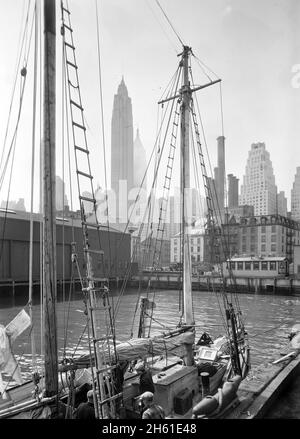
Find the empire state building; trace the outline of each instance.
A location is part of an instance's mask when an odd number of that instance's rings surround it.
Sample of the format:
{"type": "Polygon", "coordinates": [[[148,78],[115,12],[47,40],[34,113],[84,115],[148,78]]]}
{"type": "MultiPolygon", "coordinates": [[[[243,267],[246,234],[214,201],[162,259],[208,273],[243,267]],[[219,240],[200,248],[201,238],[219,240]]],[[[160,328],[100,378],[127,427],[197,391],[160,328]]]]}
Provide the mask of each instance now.
{"type": "MultiPolygon", "coordinates": [[[[118,88],[118,92],[114,96],[114,100],[111,127],[111,187],[116,195],[117,216],[120,220],[120,211],[121,206],[128,208],[128,193],[133,187],[133,174],[133,125],[132,106],[131,99],[128,95],[128,91],[124,81],[123,76],[121,82],[118,88]],[[127,183],[127,191],[124,181],[124,179],[127,183]]],[[[122,215],[124,218],[124,210],[122,215]]]]}

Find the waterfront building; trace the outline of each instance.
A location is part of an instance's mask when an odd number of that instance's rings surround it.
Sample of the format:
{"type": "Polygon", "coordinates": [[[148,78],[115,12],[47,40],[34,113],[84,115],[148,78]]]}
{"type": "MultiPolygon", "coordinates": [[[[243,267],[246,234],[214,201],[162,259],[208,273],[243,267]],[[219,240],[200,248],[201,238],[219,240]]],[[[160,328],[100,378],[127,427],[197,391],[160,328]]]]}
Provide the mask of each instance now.
{"type": "Polygon", "coordinates": [[[293,220],[300,221],[300,167],[297,167],[294,181],[292,190],[291,191],[291,216],[293,220]]]}
{"type": "Polygon", "coordinates": [[[139,268],[147,268],[155,266],[156,268],[169,267],[170,263],[170,240],[164,239],[159,239],[148,237],[141,242],[141,248],[140,252],[141,256],[139,263],[139,268]]]}
{"type": "Polygon", "coordinates": [[[237,218],[233,215],[226,220],[220,227],[215,227],[213,231],[209,234],[208,230],[205,231],[205,241],[204,260],[209,263],[214,264],[221,261],[222,262],[231,257],[240,256],[266,257],[271,256],[286,257],[290,263],[293,261],[294,246],[300,244],[300,223],[289,218],[274,214],[275,215],[254,216],[237,218]]]}
{"type": "Polygon", "coordinates": [[[133,158],[133,127],[132,104],[131,99],[128,94],[128,91],[123,78],[114,97],[113,110],[111,124],[111,187],[116,196],[116,208],[117,222],[122,222],[126,223],[128,218],[128,195],[130,191],[134,186],[133,158]]]}
{"type": "MultiPolygon", "coordinates": [[[[203,228],[191,228],[189,232],[190,249],[191,259],[191,263],[202,263],[204,258],[204,235],[205,233],[203,228]]],[[[170,250],[171,263],[180,263],[181,259],[181,232],[171,238],[171,252],[170,250]]]]}
{"type": "Polygon", "coordinates": [[[276,213],[277,199],[277,188],[275,184],[275,178],[269,152],[266,150],[265,143],[259,143],[253,143],[249,152],[243,182],[241,189],[239,204],[253,205],[255,215],[268,215],[276,213]]]}
{"type": "Polygon", "coordinates": [[[300,224],[297,222],[283,216],[275,214],[275,215],[256,216],[247,218],[241,218],[239,232],[239,255],[268,256],[279,256],[286,257],[291,263],[293,259],[293,245],[300,245],[300,224]]]}
{"type": "MultiPolygon", "coordinates": [[[[2,238],[2,251],[0,261],[0,282],[28,282],[29,262],[30,213],[18,212],[10,211],[6,212],[0,211],[0,231],[2,238]]],[[[122,234],[111,227],[101,226],[100,233],[101,249],[105,254],[95,256],[94,277],[109,277],[110,279],[123,278],[128,270],[128,266],[131,262],[130,247],[130,233],[122,234]]],[[[82,244],[82,226],[81,219],[76,219],[76,216],[80,218],[79,213],[69,212],[69,217],[56,217],[56,233],[57,277],[59,281],[71,281],[73,275],[79,282],[79,272],[73,272],[72,261],[73,243],[82,244]]],[[[33,281],[37,283],[40,281],[40,234],[41,214],[33,214],[33,281]]],[[[86,269],[82,245],[76,245],[77,265],[82,272],[86,269]]],[[[97,230],[89,230],[89,240],[91,248],[97,248],[99,244],[99,238],[97,230]]],[[[88,221],[95,222],[94,218],[90,217],[88,221]]]]}

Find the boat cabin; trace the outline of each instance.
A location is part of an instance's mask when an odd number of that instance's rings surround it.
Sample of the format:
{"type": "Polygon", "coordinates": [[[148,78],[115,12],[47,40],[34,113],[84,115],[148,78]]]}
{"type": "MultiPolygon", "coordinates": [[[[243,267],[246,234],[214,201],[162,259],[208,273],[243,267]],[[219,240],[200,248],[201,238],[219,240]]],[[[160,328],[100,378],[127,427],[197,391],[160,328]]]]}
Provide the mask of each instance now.
{"type": "Polygon", "coordinates": [[[223,270],[225,276],[229,276],[229,267],[231,268],[232,272],[235,277],[277,277],[288,276],[289,272],[289,265],[288,261],[286,257],[235,257],[228,259],[223,264],[223,270]]]}

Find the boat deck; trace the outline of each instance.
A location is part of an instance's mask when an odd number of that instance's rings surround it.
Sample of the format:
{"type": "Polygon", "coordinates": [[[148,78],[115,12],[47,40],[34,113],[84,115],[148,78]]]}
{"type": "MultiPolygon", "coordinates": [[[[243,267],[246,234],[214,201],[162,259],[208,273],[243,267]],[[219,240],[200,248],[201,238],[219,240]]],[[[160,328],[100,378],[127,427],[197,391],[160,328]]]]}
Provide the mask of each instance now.
{"type": "Polygon", "coordinates": [[[263,418],[268,411],[275,403],[278,397],[287,387],[292,379],[300,373],[300,357],[299,353],[295,359],[288,359],[279,364],[275,364],[262,365],[258,368],[247,378],[242,382],[237,393],[239,404],[234,408],[229,410],[227,414],[224,414],[223,418],[228,419],[244,419],[263,418]]]}

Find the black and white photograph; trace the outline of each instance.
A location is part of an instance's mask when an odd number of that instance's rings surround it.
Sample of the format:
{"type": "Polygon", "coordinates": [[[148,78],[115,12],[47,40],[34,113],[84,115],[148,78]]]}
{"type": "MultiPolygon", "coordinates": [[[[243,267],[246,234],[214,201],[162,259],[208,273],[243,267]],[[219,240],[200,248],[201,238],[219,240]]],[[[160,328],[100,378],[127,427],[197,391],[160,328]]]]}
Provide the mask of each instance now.
{"type": "Polygon", "coordinates": [[[248,419],[243,429],[256,425],[256,420],[300,420],[300,0],[0,0],[0,420],[49,419],[50,427],[71,420],[93,421],[76,431],[78,422],[71,423],[69,434],[118,435],[125,437],[145,437],[152,434],[198,437],[224,420],[231,420],[233,429],[248,419]]]}

